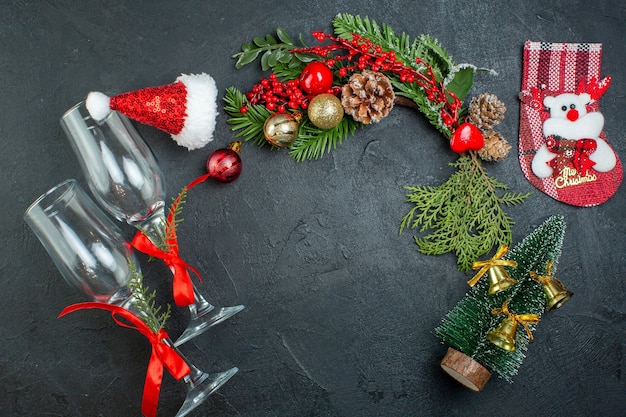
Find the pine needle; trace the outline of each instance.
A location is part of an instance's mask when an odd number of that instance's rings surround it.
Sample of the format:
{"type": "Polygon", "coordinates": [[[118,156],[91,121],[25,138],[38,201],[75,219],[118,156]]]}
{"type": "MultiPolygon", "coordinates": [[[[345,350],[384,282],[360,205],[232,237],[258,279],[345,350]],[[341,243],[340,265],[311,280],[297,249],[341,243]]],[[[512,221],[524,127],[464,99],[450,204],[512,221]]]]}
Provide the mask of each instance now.
{"type": "Polygon", "coordinates": [[[129,265],[131,274],[131,278],[128,286],[132,294],[132,305],[135,310],[139,312],[139,316],[148,326],[153,332],[158,333],[165,325],[171,314],[171,307],[168,303],[164,312],[161,306],[156,306],[155,299],[156,295],[156,291],[149,292],[149,288],[143,284],[143,277],[141,273],[133,263],[129,261],[129,265]]]}
{"type": "Polygon", "coordinates": [[[250,105],[246,97],[241,91],[234,87],[227,88],[224,100],[226,104],[224,108],[230,117],[227,122],[231,126],[231,130],[237,132],[235,137],[240,137],[247,141],[251,141],[255,144],[261,147],[267,144],[263,131],[264,124],[267,119],[272,113],[262,105],[250,105]],[[244,105],[248,108],[247,112],[243,113],[240,110],[244,105]]]}
{"type": "Polygon", "coordinates": [[[292,145],[290,149],[290,154],[296,161],[300,162],[307,159],[318,159],[327,153],[334,149],[355,132],[359,124],[351,118],[344,117],[338,125],[333,128],[324,130],[316,127],[309,122],[307,118],[303,119],[299,132],[298,137],[292,145]]]}

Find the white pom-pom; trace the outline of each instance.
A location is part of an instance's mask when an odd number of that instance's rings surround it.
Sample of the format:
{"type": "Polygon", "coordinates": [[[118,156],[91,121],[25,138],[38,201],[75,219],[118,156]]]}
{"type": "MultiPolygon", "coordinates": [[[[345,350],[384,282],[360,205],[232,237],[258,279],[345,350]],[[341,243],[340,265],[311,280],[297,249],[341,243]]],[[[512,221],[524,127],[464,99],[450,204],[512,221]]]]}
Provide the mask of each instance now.
{"type": "Polygon", "coordinates": [[[185,86],[187,90],[186,103],[186,116],[184,126],[181,132],[176,135],[171,136],[178,144],[191,150],[203,147],[213,139],[213,132],[216,126],[217,110],[217,97],[218,93],[215,81],[209,74],[202,73],[189,75],[183,74],[178,77],[176,81],[182,82],[185,86]]]}
{"type": "Polygon", "coordinates": [[[86,98],[85,105],[89,113],[94,120],[100,121],[106,118],[111,111],[110,106],[110,97],[100,92],[90,92],[86,98]]]}

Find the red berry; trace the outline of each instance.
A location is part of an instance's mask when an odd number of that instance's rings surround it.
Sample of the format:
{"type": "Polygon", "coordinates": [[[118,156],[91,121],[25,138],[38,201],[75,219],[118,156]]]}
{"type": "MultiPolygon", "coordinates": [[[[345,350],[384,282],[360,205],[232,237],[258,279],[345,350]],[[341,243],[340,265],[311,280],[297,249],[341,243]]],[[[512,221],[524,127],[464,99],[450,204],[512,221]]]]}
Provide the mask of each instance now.
{"type": "Polygon", "coordinates": [[[310,95],[317,95],[325,92],[332,86],[333,80],[333,75],[331,70],[324,64],[318,61],[313,61],[306,66],[299,77],[299,84],[301,89],[310,95]]]}
{"type": "Polygon", "coordinates": [[[243,114],[247,113],[248,109],[247,106],[244,105],[240,107],[239,111],[243,114]]]}

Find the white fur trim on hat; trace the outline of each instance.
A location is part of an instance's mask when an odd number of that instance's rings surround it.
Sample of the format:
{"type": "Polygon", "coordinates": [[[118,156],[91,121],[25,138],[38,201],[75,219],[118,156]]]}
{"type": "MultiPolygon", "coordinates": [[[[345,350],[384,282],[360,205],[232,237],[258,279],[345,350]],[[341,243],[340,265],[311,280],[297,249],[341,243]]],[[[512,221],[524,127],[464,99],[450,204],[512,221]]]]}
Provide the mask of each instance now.
{"type": "Polygon", "coordinates": [[[180,133],[171,136],[180,145],[186,147],[190,150],[201,148],[213,140],[213,133],[216,125],[217,111],[217,89],[215,81],[209,74],[202,73],[200,74],[182,74],[175,80],[182,82],[185,86],[187,90],[186,105],[186,116],[184,126],[180,133]]]}
{"type": "Polygon", "coordinates": [[[101,121],[105,119],[111,111],[110,106],[110,97],[100,92],[90,92],[87,97],[85,101],[85,105],[89,113],[93,119],[97,121],[101,121]]]}

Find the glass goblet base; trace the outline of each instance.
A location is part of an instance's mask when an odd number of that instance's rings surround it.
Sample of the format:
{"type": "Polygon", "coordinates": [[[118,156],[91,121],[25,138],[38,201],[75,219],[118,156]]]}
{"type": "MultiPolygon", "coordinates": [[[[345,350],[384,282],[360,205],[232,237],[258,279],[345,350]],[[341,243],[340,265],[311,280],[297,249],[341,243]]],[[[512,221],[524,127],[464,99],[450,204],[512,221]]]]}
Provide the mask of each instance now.
{"type": "Polygon", "coordinates": [[[189,377],[189,379],[185,381],[188,386],[188,392],[184,402],[175,417],[184,417],[200,405],[212,394],[216,391],[238,372],[237,366],[230,369],[216,374],[196,373],[189,377]]]}
{"type": "Polygon", "coordinates": [[[213,326],[218,324],[227,319],[233,316],[244,309],[244,305],[240,305],[229,307],[216,308],[205,300],[206,305],[203,305],[203,308],[197,309],[195,303],[189,306],[191,317],[187,327],[175,342],[174,345],[178,347],[193,338],[203,333],[213,326]]]}

